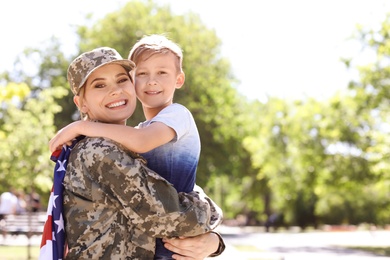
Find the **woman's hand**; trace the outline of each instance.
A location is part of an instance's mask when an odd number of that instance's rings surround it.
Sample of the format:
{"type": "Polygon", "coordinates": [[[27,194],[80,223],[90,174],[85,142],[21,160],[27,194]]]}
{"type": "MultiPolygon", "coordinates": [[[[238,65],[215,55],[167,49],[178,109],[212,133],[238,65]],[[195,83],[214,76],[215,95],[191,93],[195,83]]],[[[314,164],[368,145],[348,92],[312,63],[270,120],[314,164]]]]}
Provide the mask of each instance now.
{"type": "Polygon", "coordinates": [[[193,237],[168,239],[164,238],[163,240],[165,244],[164,246],[169,250],[174,252],[173,258],[177,260],[202,260],[209,256],[218,250],[220,242],[220,239],[218,235],[212,232],[193,237]]]}

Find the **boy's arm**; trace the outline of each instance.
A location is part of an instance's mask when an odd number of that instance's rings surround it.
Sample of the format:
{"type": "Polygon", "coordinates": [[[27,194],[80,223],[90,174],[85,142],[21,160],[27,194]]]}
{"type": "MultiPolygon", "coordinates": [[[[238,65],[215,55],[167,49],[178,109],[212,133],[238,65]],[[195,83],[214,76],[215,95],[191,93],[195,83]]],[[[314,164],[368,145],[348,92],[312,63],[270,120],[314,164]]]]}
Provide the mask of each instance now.
{"type": "Polygon", "coordinates": [[[146,128],[138,129],[129,126],[85,121],[76,121],[63,128],[50,140],[49,145],[50,151],[53,152],[79,135],[83,135],[91,137],[105,137],[120,143],[128,149],[138,153],[143,153],[151,150],[172,140],[176,134],[173,129],[162,123],[158,122],[153,123],[146,128]]]}

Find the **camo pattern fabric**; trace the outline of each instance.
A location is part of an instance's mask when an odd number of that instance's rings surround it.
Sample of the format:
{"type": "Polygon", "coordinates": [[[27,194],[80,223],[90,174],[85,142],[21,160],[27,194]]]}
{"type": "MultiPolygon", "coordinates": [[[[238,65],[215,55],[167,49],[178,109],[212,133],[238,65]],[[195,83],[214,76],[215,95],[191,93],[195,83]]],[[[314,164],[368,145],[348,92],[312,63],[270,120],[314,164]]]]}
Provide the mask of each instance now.
{"type": "Polygon", "coordinates": [[[67,77],[72,91],[74,95],[78,94],[80,89],[84,84],[87,80],[90,74],[98,68],[106,64],[113,63],[118,64],[122,66],[128,71],[134,70],[135,65],[132,61],[127,59],[123,59],[119,53],[115,49],[107,47],[100,47],[88,52],[86,52],[77,57],[68,67],[67,77]]]}
{"type": "Polygon", "coordinates": [[[159,175],[146,167],[145,160],[111,140],[102,138],[87,138],[79,142],[73,149],[70,156],[64,181],[64,200],[65,222],[67,241],[69,250],[66,259],[153,259],[155,248],[155,237],[195,236],[215,229],[222,222],[222,211],[212,200],[205,195],[201,189],[188,193],[177,193],[174,187],[159,175]]]}

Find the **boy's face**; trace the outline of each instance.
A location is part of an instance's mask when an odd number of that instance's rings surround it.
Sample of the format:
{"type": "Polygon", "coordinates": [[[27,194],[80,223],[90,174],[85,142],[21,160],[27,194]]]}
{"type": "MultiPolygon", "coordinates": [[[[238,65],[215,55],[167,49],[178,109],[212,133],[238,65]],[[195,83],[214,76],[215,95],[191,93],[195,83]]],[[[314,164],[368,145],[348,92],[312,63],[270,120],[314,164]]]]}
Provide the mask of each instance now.
{"type": "Polygon", "coordinates": [[[169,105],[172,104],[175,89],[181,87],[184,83],[185,76],[183,72],[178,71],[177,66],[177,57],[172,53],[167,53],[165,54],[154,54],[146,59],[142,59],[136,64],[135,79],[135,88],[138,99],[142,102],[143,107],[154,108],[160,110],[169,105]]]}
{"type": "Polygon", "coordinates": [[[78,99],[82,99],[78,104],[82,112],[88,115],[89,119],[106,123],[121,124],[125,124],[127,119],[133,114],[136,104],[136,98],[134,86],[128,73],[121,65],[115,64],[107,64],[95,70],[88,78],[84,87],[84,94],[78,99]]]}

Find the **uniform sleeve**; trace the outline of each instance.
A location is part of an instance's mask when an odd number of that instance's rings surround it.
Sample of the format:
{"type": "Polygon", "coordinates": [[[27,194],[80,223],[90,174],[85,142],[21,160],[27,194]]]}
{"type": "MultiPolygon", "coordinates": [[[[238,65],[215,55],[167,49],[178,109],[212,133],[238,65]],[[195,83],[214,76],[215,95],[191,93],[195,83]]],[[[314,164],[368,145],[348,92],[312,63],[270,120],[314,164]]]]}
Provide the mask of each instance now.
{"type": "Polygon", "coordinates": [[[157,237],[194,236],[213,230],[222,222],[222,210],[209,198],[199,189],[190,193],[177,193],[176,189],[168,182],[156,173],[146,167],[142,158],[135,158],[134,154],[125,150],[119,145],[107,139],[101,138],[89,138],[89,141],[83,143],[78,154],[78,158],[84,167],[104,191],[119,201],[123,213],[130,221],[144,230],[147,235],[157,237]]]}
{"type": "Polygon", "coordinates": [[[226,247],[223,239],[222,236],[218,233],[214,231],[211,232],[215,233],[218,236],[219,240],[219,245],[217,251],[210,255],[209,257],[215,257],[221,255],[224,251],[226,247]]]}

